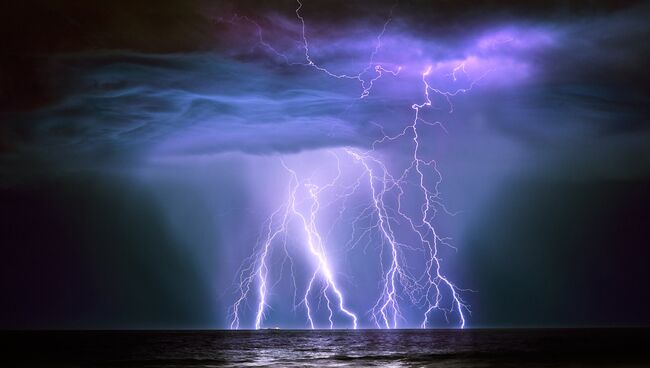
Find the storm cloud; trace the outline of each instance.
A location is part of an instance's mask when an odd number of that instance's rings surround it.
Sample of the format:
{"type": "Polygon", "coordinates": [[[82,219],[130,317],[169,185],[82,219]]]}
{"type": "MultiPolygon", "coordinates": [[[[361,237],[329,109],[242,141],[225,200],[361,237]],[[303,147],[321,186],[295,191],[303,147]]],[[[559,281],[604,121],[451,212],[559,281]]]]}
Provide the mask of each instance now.
{"type": "MultiPolygon", "coordinates": [[[[208,10],[198,19],[213,20],[213,49],[194,52],[146,53],[122,50],[84,51],[56,54],[35,60],[40,75],[45,75],[41,87],[51,100],[34,109],[4,112],[4,161],[26,157],[58,166],[99,165],[117,160],[186,155],[207,155],[236,150],[250,153],[291,152],[324,147],[367,146],[381,135],[380,124],[387,131],[399,131],[410,118],[409,104],[422,98],[421,72],[428,66],[433,66],[431,85],[444,91],[466,88],[473,79],[482,76],[471,96],[459,96],[460,103],[469,98],[474,111],[458,111],[453,119],[459,121],[475,119],[478,111],[490,130],[504,131],[516,140],[537,144],[574,142],[589,137],[647,134],[648,72],[643,67],[649,53],[648,46],[636,41],[649,35],[644,23],[647,6],[635,5],[610,14],[566,15],[557,19],[527,17],[506,21],[498,17],[470,20],[465,28],[459,19],[435,25],[436,33],[421,31],[427,25],[395,7],[371,66],[368,62],[391,6],[370,17],[344,18],[337,25],[335,19],[308,19],[307,35],[312,59],[335,73],[355,75],[370,67],[361,77],[367,81],[376,76],[374,64],[390,69],[402,68],[398,76],[384,73],[368,97],[357,101],[362,90],[359,80],[333,79],[306,64],[298,19],[273,12],[249,18],[208,10]],[[450,72],[463,62],[468,73],[464,80],[451,81],[450,72]]],[[[431,118],[443,121],[446,100],[437,98],[441,114],[431,118]]]]}
{"type": "MultiPolygon", "coordinates": [[[[433,107],[422,111],[420,154],[435,161],[443,176],[439,194],[454,216],[436,218],[437,225],[458,249],[445,258],[445,266],[458,285],[480,291],[466,295],[474,310],[470,326],[540,326],[648,323],[649,294],[645,285],[650,177],[650,51],[647,1],[547,1],[303,1],[302,11],[312,66],[307,58],[296,1],[113,1],[106,3],[43,0],[14,3],[0,17],[4,44],[0,56],[0,200],[2,296],[0,327],[111,328],[226,328],[227,307],[232,304],[232,277],[256,244],[260,224],[277,206],[289,179],[277,156],[306,171],[334,174],[337,164],[349,173],[355,164],[332,159],[343,147],[368,148],[380,137],[399,134],[414,118],[413,104],[425,102],[425,81],[439,92],[429,91],[433,107]],[[617,302],[635,300],[624,317],[617,302]]],[[[340,260],[341,275],[351,270],[366,272],[357,279],[343,277],[353,302],[363,306],[375,283],[364,254],[340,260]]],[[[383,144],[378,151],[391,164],[398,164],[412,151],[403,144],[383,144]]],[[[295,314],[282,310],[268,323],[295,323],[295,314]]]]}

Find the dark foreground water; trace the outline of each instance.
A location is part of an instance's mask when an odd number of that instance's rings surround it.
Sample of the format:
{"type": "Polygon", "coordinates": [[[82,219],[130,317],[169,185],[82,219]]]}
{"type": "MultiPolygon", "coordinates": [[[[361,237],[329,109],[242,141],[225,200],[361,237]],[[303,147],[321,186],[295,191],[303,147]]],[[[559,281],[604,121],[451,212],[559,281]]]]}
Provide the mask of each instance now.
{"type": "Polygon", "coordinates": [[[546,329],[542,330],[406,330],[389,331],[373,330],[349,331],[224,331],[128,332],[2,332],[2,350],[1,366],[80,367],[256,367],[270,366],[291,367],[495,367],[650,367],[650,329],[546,329]]]}

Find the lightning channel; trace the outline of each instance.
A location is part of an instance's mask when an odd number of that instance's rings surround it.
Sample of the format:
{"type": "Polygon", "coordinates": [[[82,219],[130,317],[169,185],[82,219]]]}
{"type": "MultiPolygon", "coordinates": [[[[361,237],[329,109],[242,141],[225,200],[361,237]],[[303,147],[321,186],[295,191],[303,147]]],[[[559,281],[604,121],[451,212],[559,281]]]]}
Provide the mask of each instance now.
{"type": "MultiPolygon", "coordinates": [[[[433,108],[432,95],[438,95],[447,102],[449,115],[454,112],[453,97],[472,91],[490,70],[474,79],[469,78],[466,62],[460,62],[447,75],[454,84],[460,81],[460,72],[469,79],[469,85],[449,90],[436,87],[430,82],[433,66],[428,66],[420,72],[419,87],[422,92],[422,100],[410,105],[413,112],[412,119],[397,134],[388,135],[382,126],[375,123],[382,135],[371,143],[370,148],[344,147],[345,157],[358,168],[349,185],[343,185],[340,157],[335,154],[338,172],[326,185],[318,185],[309,178],[302,178],[281,159],[281,165],[289,176],[289,190],[286,200],[266,220],[264,234],[255,253],[242,267],[237,285],[238,297],[231,308],[231,328],[236,329],[240,327],[242,309],[256,287],[257,300],[254,327],[261,328],[269,305],[268,292],[269,259],[275,244],[281,239],[286,258],[293,262],[287,249],[287,239],[291,222],[296,222],[313,269],[306,281],[300,302],[296,300],[296,277],[292,273],[295,308],[304,308],[307,325],[313,329],[318,327],[316,299],[325,300],[327,328],[336,328],[337,314],[347,318],[349,326],[356,329],[360,319],[347,305],[343,289],[337,282],[332,265],[327,256],[330,236],[323,237],[317,219],[322,207],[339,203],[338,217],[332,226],[342,223],[343,215],[351,211],[357,211],[351,222],[350,238],[344,246],[351,250],[364,239],[367,239],[363,254],[372,243],[376,243],[381,276],[378,287],[379,295],[368,312],[370,321],[378,328],[398,328],[409,325],[403,309],[413,306],[421,311],[419,326],[423,328],[431,327],[433,312],[440,311],[448,321],[452,315],[460,328],[466,328],[468,314],[472,312],[461,294],[472,290],[459,288],[446,274],[442,262],[441,247],[456,249],[447,238],[439,234],[434,220],[439,211],[454,216],[443,204],[439,187],[443,179],[435,160],[423,158],[421,131],[426,126],[438,127],[447,132],[441,121],[429,122],[422,117],[424,112],[433,108]],[[382,156],[382,146],[399,142],[408,146],[408,162],[400,168],[392,167],[382,156]],[[419,268],[409,264],[409,253],[419,253],[425,258],[424,267],[419,268]],[[360,208],[346,205],[350,197],[368,196],[368,203],[360,208]],[[405,195],[418,198],[418,211],[410,210],[403,202],[405,195]],[[334,200],[326,204],[321,204],[321,193],[334,192],[334,200]]],[[[299,22],[304,61],[296,63],[265,40],[260,26],[249,18],[244,19],[255,25],[260,44],[290,65],[299,65],[309,67],[332,78],[359,81],[362,91],[358,99],[368,98],[376,81],[387,72],[397,78],[403,67],[389,68],[374,61],[382,45],[382,40],[392,19],[394,6],[376,39],[366,67],[354,75],[334,72],[315,61],[310,48],[302,1],[297,0],[296,16],[299,22]]]]}

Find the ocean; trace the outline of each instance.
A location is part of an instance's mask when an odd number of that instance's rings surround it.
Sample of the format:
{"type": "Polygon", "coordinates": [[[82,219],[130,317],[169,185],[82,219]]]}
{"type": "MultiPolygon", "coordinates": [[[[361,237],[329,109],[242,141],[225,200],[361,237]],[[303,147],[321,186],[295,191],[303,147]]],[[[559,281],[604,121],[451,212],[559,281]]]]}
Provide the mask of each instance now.
{"type": "Polygon", "coordinates": [[[333,330],[187,331],[2,331],[2,365],[6,367],[18,366],[43,367],[338,367],[650,367],[650,329],[479,329],[455,330],[333,330]]]}

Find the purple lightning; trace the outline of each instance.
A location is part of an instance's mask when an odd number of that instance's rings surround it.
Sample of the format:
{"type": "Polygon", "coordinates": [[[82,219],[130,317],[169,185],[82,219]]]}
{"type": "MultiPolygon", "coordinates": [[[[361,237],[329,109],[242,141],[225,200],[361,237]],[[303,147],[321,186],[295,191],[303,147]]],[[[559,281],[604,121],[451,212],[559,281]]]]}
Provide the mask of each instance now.
{"type": "Polygon", "coordinates": [[[290,191],[287,201],[270,216],[266,221],[268,225],[265,238],[255,259],[240,273],[239,286],[239,297],[232,307],[232,315],[231,328],[238,329],[240,325],[239,310],[251,291],[253,282],[257,279],[258,283],[258,302],[255,320],[255,329],[261,328],[267,303],[268,282],[268,270],[267,261],[273,244],[282,234],[285,255],[293,263],[286,249],[286,238],[291,220],[295,220],[299,223],[305,238],[304,243],[316,266],[310,279],[302,300],[297,306],[302,305],[306,308],[306,316],[311,328],[315,328],[309,299],[313,291],[315,282],[321,281],[324,285],[319,294],[325,299],[329,313],[329,328],[334,328],[333,311],[331,307],[334,298],[339,311],[351,320],[353,329],[357,329],[357,316],[345,307],[345,298],[336,282],[326,255],[324,244],[316,223],[317,214],[320,206],[319,195],[323,191],[333,188],[340,175],[335,178],[333,182],[321,187],[314,184],[309,180],[300,180],[297,173],[289,167],[282,160],[282,165],[290,175],[290,191]],[[306,210],[301,209],[299,205],[307,200],[311,203],[306,210]],[[298,198],[298,191],[302,191],[305,198],[298,198]],[[281,221],[275,221],[279,215],[281,221]]]}
{"type": "MultiPolygon", "coordinates": [[[[368,205],[353,219],[350,239],[346,245],[353,247],[374,230],[379,237],[379,260],[382,276],[379,287],[379,296],[369,312],[371,322],[378,328],[399,328],[401,321],[405,321],[401,306],[407,303],[422,310],[420,328],[430,327],[430,316],[436,311],[442,312],[447,319],[450,314],[455,315],[460,328],[466,327],[466,315],[470,310],[460,293],[470,290],[457,287],[443,272],[439,247],[453,247],[434,227],[434,218],[439,210],[453,216],[442,203],[439,190],[442,177],[435,161],[422,158],[420,133],[421,125],[444,127],[442,123],[425,121],[421,116],[424,111],[432,108],[431,94],[437,94],[446,100],[451,114],[454,110],[451,98],[471,91],[489,71],[471,81],[467,87],[449,90],[433,87],[428,80],[433,67],[429,66],[421,74],[423,101],[412,104],[413,118],[397,135],[389,135],[378,125],[383,135],[374,141],[368,151],[346,146],[344,155],[358,169],[352,185],[343,186],[339,155],[334,154],[337,164],[337,174],[329,183],[319,186],[310,179],[303,179],[282,160],[282,166],[289,175],[289,190],[285,202],[271,214],[264,224],[265,230],[256,252],[246,262],[240,273],[237,286],[239,296],[231,308],[231,328],[239,329],[242,307],[256,290],[255,329],[261,329],[268,305],[269,279],[269,258],[275,244],[280,244],[293,272],[293,259],[286,248],[292,222],[297,222],[303,237],[302,242],[314,266],[299,303],[294,293],[294,308],[304,307],[308,326],[315,329],[313,302],[316,297],[325,299],[329,328],[335,328],[334,315],[338,314],[347,318],[356,329],[359,317],[346,306],[344,292],[336,282],[332,266],[327,257],[328,242],[319,229],[318,220],[322,193],[339,191],[334,196],[341,204],[337,224],[347,210],[346,201],[354,195],[369,195],[368,205]],[[381,156],[381,145],[398,142],[409,142],[410,159],[402,170],[391,170],[381,156]],[[414,251],[424,254],[426,258],[424,269],[418,272],[408,264],[405,253],[414,251]],[[407,192],[419,198],[419,211],[414,215],[401,203],[407,192]],[[408,232],[413,236],[405,240],[397,231],[408,232]],[[365,221],[373,222],[370,227],[359,227],[365,221]]],[[[378,36],[366,67],[357,74],[342,74],[333,72],[315,62],[310,53],[305,20],[301,14],[302,2],[297,0],[298,6],[295,13],[300,23],[305,63],[290,62],[290,58],[277,50],[264,39],[261,27],[249,18],[241,17],[256,27],[260,44],[290,65],[300,65],[313,68],[332,78],[358,80],[362,89],[359,99],[367,97],[378,79],[387,72],[397,78],[403,67],[392,70],[373,62],[382,45],[382,39],[392,18],[393,9],[378,36]],[[372,69],[375,74],[366,77],[372,69]]],[[[455,83],[459,80],[458,72],[468,76],[466,62],[461,62],[447,75],[455,83]]],[[[297,290],[295,275],[291,272],[295,294],[297,290]]]]}
{"type": "Polygon", "coordinates": [[[360,96],[360,99],[368,96],[375,82],[382,77],[384,72],[389,73],[396,77],[401,70],[401,66],[394,70],[386,69],[380,64],[374,66],[374,70],[376,74],[373,78],[367,80],[363,77],[373,66],[375,57],[382,45],[381,40],[389,24],[392,20],[394,6],[391,10],[389,16],[384,24],[382,29],[376,38],[376,41],[374,49],[370,56],[367,66],[362,71],[355,75],[341,74],[333,73],[327,69],[315,63],[310,56],[309,42],[306,36],[306,26],[304,18],[300,13],[303,5],[301,1],[297,0],[298,6],[295,13],[301,24],[301,33],[304,51],[304,56],[307,62],[307,66],[313,67],[331,77],[339,79],[350,79],[359,81],[363,90],[360,96]]]}

